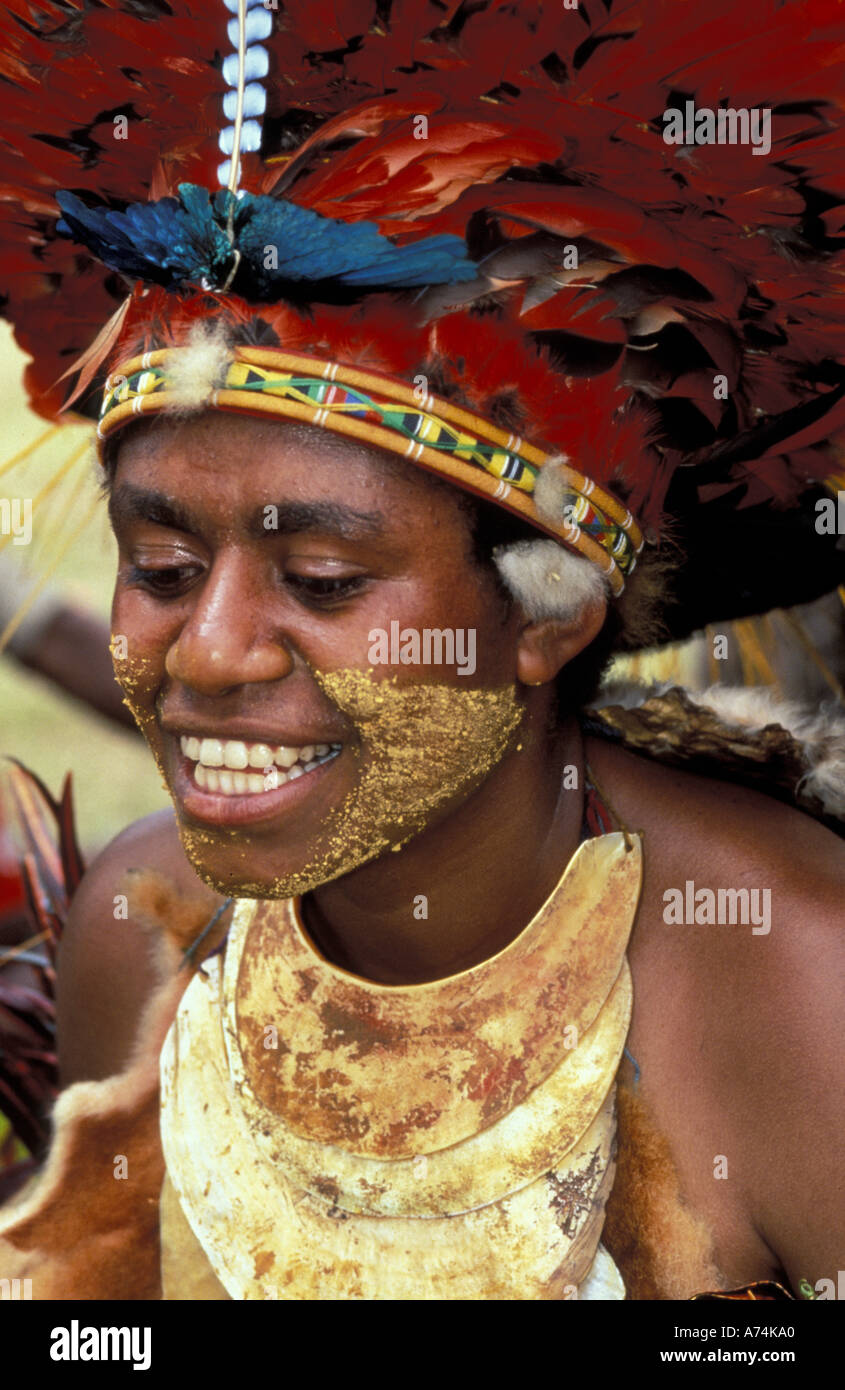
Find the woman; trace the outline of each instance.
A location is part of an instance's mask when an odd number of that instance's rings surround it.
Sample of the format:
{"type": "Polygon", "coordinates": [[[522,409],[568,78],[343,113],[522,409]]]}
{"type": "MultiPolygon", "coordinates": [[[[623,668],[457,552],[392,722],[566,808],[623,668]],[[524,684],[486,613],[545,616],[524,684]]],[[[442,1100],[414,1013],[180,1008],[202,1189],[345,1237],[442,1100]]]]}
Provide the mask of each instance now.
{"type": "MultiPolygon", "coordinates": [[[[839,806],[831,759],[814,766],[815,739],[779,733],[780,801],[740,785],[772,743],[738,736],[676,694],[637,720],[580,715],[611,649],[652,640],[657,606],[671,607],[665,561],[673,524],[686,538],[685,590],[716,615],[752,611],[784,592],[771,551],[807,533],[808,488],[831,470],[823,441],[838,426],[841,388],[831,386],[836,332],[824,302],[833,274],[823,195],[812,190],[837,113],[820,90],[808,11],[776,10],[772,43],[795,42],[794,110],[771,120],[785,157],[769,163],[745,151],[667,149],[658,118],[679,90],[666,5],[591,15],[449,7],[447,15],[347,11],[282,20],[232,0],[218,194],[182,183],[178,198],[108,213],[60,190],[60,230],[137,284],[83,362],[74,400],[108,367],[97,437],[120,558],[113,616],[115,669],[174,800],[174,812],[129,828],[91,869],[75,897],[62,956],[59,1025],[66,1091],[56,1109],[56,1141],[41,1180],[0,1231],[44,1296],[207,1298],[668,1298],[763,1283],[814,1285],[836,1266],[834,1107],[839,840],[786,798],[833,822],[839,806]],[[620,97],[616,62],[636,74],[659,33],[664,64],[620,97]],[[446,633],[472,641],[473,665],[426,661],[446,633]],[[639,757],[644,730],[707,778],[639,757]],[[718,542],[742,502],[748,546],[725,562],[718,542]],[[71,1168],[93,1184],[82,1230],[71,1168]],[[773,496],[800,504],[774,529],[773,496]],[[104,1154],[116,1180],[103,1195],[104,1154]]],[[[153,62],[199,92],[208,66],[172,56],[189,32],[210,53],[215,24],[188,4],[156,22],[153,62]]],[[[174,158],[154,178],[156,194],[190,175],[210,185],[206,107],[166,137],[174,158]]],[[[754,34],[737,34],[734,85],[756,109],[770,99],[754,34]]],[[[128,196],[133,180],[96,156],[106,197],[128,196]]],[[[125,151],[132,168],[149,170],[148,121],[125,151]]],[[[102,78],[95,15],[73,21],[102,78]]],[[[685,77],[703,108],[709,69],[704,60],[685,77]]],[[[109,44],[150,37],[146,16],[133,19],[109,44]]],[[[86,259],[87,295],[115,285],[86,259]]]]}

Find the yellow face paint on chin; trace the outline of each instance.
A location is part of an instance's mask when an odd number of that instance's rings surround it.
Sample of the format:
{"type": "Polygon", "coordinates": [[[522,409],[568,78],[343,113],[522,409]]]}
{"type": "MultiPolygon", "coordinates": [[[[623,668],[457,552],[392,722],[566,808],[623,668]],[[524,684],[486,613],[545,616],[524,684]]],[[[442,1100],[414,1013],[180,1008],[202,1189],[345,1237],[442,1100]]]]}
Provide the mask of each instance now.
{"type": "Polygon", "coordinates": [[[476,787],[506,754],[524,714],[514,686],[466,691],[444,683],[397,686],[395,677],[375,679],[369,671],[347,670],[313,674],[328,697],[353,723],[361,739],[361,771],[355,788],[328,817],[305,865],[268,883],[216,884],[209,876],[208,839],[187,827],[180,828],[185,850],[204,880],[223,893],[266,898],[287,898],[301,895],[346,874],[388,850],[398,850],[430,823],[438,811],[462,792],[476,787]]]}

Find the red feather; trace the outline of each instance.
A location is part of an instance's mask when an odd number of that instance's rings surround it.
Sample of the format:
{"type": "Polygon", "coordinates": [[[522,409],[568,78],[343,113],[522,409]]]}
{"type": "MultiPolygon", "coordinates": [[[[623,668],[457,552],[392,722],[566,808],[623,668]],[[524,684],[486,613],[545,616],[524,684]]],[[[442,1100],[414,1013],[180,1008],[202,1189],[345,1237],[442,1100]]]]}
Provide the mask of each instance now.
{"type": "MultiPolygon", "coordinates": [[[[706,458],[712,433],[748,428],[813,396],[813,372],[845,355],[845,305],[839,237],[845,227],[842,100],[845,36],[836,0],[711,0],[707,7],[671,0],[583,0],[573,12],[556,0],[380,0],[289,0],[273,17],[266,148],[244,159],[244,187],[286,197],[342,221],[371,220],[400,243],[444,232],[466,235],[481,268],[476,284],[428,290],[410,300],[372,293],[351,307],[314,306],[310,314],[280,305],[248,305],[227,297],[134,295],[116,345],[181,340],[191,322],[214,308],[242,326],[259,316],[288,344],[405,376],[425,361],[448,389],[482,411],[512,409],[536,441],[571,451],[600,482],[616,478],[654,523],[674,465],[706,458]],[[763,158],[745,146],[667,146],[662,137],[664,110],[688,99],[703,106],[770,107],[772,150],[763,158]],[[701,451],[685,453],[651,403],[665,396],[707,422],[701,451]],[[564,247],[574,244],[596,279],[564,273],[564,247]],[[707,387],[718,372],[730,383],[731,411],[707,387]],[[515,240],[522,243],[517,261],[495,256],[515,240]],[[415,138],[414,116],[427,117],[425,138],[415,138]]],[[[58,187],[94,193],[118,205],[171,194],[181,181],[215,187],[228,13],[220,0],[170,0],[168,8],[121,0],[11,0],[0,13],[0,73],[13,97],[0,150],[1,289],[20,344],[35,358],[26,375],[36,409],[53,417],[66,392],[55,383],[87,349],[81,394],[116,346],[96,337],[130,288],[53,232],[58,187]],[[114,114],[127,115],[129,139],[114,140],[114,114]]],[[[785,478],[822,477],[831,460],[800,433],[786,455],[742,467],[761,488],[770,469],[772,495],[786,495],[785,478]]],[[[812,432],[842,428],[838,412],[812,432]]]]}

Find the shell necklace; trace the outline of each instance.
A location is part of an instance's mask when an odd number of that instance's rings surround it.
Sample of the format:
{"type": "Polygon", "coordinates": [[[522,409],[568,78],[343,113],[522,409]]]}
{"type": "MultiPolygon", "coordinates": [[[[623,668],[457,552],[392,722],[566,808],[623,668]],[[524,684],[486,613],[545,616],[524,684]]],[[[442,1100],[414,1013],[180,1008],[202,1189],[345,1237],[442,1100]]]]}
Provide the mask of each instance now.
{"type": "MultiPolygon", "coordinates": [[[[188,987],[162,1050],[162,1140],[171,1193],[225,1293],[235,1299],[513,1299],[624,1298],[624,1286],[611,1258],[599,1242],[615,1166],[615,1077],[630,1023],[632,996],[626,950],[642,883],[640,837],[613,831],[580,844],[551,895],[525,929],[497,955],[455,976],[415,986],[384,986],[350,974],[323,958],[305,934],[296,900],[239,902],[223,957],[209,959],[188,987]]],[[[170,1216],[163,1220],[164,1276],[170,1216]]]]}

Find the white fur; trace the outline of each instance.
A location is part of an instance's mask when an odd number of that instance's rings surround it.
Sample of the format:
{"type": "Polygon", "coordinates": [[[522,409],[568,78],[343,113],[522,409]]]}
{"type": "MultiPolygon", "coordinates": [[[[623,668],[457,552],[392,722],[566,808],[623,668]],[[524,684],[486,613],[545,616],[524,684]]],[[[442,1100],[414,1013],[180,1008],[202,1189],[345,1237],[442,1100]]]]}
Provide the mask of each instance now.
{"type": "Polygon", "coordinates": [[[540,517],[558,523],[563,520],[565,503],[571,498],[572,486],[556,466],[558,463],[569,464],[568,455],[560,454],[552,457],[539,471],[533,493],[533,499],[540,517]]]}
{"type": "Polygon", "coordinates": [[[786,701],[764,687],[751,688],[715,686],[693,697],[697,703],[707,706],[728,723],[756,730],[775,724],[785,728],[801,746],[809,769],[795,790],[820,799],[826,813],[841,819],[845,818],[845,716],[840,706],[832,702],[818,710],[811,710],[799,703],[786,701]]]}
{"type": "Polygon", "coordinates": [[[168,389],[175,396],[169,408],[179,413],[196,411],[207,405],[212,391],[221,384],[222,376],[231,359],[232,354],[225,331],[219,323],[195,325],[191,331],[187,345],[176,352],[167,365],[168,389]]]}
{"type": "Polygon", "coordinates": [[[520,541],[495,549],[493,558],[499,572],[510,593],[521,605],[530,619],[536,621],[548,618],[571,619],[590,604],[606,596],[607,591],[603,574],[593,563],[577,555],[550,539],[540,539],[520,541]]]}

